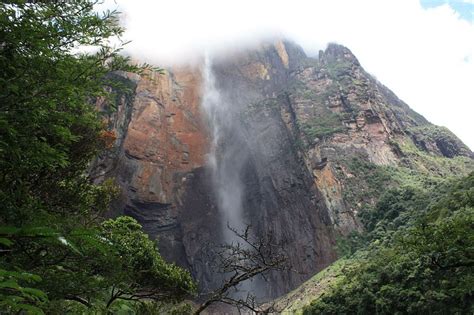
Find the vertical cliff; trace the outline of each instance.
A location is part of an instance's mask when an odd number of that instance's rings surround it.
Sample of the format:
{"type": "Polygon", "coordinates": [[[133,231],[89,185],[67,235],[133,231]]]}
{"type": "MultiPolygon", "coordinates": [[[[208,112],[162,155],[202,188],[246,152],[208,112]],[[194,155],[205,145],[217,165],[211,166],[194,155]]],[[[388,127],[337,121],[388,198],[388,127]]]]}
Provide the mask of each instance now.
{"type": "Polygon", "coordinates": [[[383,191],[389,187],[406,184],[411,181],[416,181],[423,185],[428,181],[439,180],[445,177],[466,175],[473,167],[472,152],[447,129],[433,125],[403,102],[391,91],[365,71],[350,50],[340,45],[330,44],[326,50],[320,52],[318,59],[310,59],[294,73],[293,87],[289,88],[290,102],[297,118],[306,164],[312,172],[317,185],[323,193],[325,202],[330,211],[331,221],[338,232],[346,236],[350,231],[362,229],[357,213],[374,204],[383,191]]]}
{"type": "Polygon", "coordinates": [[[138,220],[152,237],[159,237],[160,245],[164,254],[168,259],[189,267],[182,243],[183,236],[180,225],[179,211],[183,201],[187,177],[192,171],[204,165],[206,153],[208,149],[208,136],[201,117],[200,99],[201,91],[201,75],[198,69],[187,68],[163,73],[151,73],[141,77],[124,73],[116,74],[117,79],[129,86],[128,92],[120,92],[117,96],[115,111],[110,109],[111,104],[100,104],[101,111],[105,112],[109,126],[116,133],[117,139],[113,148],[99,157],[98,164],[102,177],[114,177],[122,190],[121,196],[113,205],[111,215],[123,214],[132,216],[138,220]]]}
{"type": "MultiPolygon", "coordinates": [[[[374,203],[380,190],[399,183],[413,174],[434,178],[454,173],[462,174],[473,168],[472,152],[447,130],[433,125],[412,110],[389,90],[364,71],[354,55],[347,48],[332,44],[316,58],[308,58],[298,46],[284,41],[264,44],[256,49],[214,59],[212,70],[222,101],[227,104],[226,120],[216,147],[216,157],[244,187],[241,194],[243,224],[251,224],[253,233],[258,237],[272,233],[288,253],[293,269],[298,271],[271,274],[269,283],[260,283],[258,288],[260,297],[274,297],[288,291],[336,259],[335,237],[362,228],[357,214],[365,205],[374,203]]],[[[137,218],[152,237],[158,237],[161,251],[166,258],[190,269],[204,291],[218,285],[219,279],[208,263],[208,242],[222,239],[225,217],[219,209],[219,202],[211,172],[206,163],[213,136],[209,131],[209,122],[201,107],[203,88],[202,65],[195,68],[172,69],[164,74],[153,73],[148,77],[137,77],[125,74],[116,77],[130,86],[130,92],[117,95],[117,111],[108,111],[108,104],[98,104],[118,136],[114,147],[98,159],[102,177],[114,176],[122,189],[122,196],[114,205],[113,214],[123,213],[137,218]]]]}

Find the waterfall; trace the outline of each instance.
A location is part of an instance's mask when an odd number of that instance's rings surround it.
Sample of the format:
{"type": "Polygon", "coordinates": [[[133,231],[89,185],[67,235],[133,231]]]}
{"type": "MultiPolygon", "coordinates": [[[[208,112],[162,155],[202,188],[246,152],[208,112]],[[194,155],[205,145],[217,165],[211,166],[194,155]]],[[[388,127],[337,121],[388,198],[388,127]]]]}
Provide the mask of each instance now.
{"type": "MultiPolygon", "coordinates": [[[[213,192],[219,213],[221,233],[223,237],[221,241],[228,244],[239,244],[242,248],[250,249],[248,244],[242,242],[228,226],[241,233],[250,223],[245,215],[245,206],[248,190],[243,179],[247,178],[252,154],[247,137],[247,130],[241,119],[242,111],[246,109],[234,96],[228,94],[227,89],[235,89],[235,86],[227,87],[218,85],[216,79],[211,58],[206,54],[203,69],[203,89],[202,108],[207,119],[209,131],[212,138],[211,145],[207,158],[207,166],[210,173],[213,192]]],[[[242,282],[238,287],[238,291],[232,293],[234,298],[246,298],[247,293],[254,294],[258,299],[262,298],[261,292],[265,281],[258,277],[242,282]]]]}
{"type": "Polygon", "coordinates": [[[208,121],[210,133],[212,138],[210,151],[207,157],[208,166],[211,172],[213,187],[221,220],[221,226],[224,242],[231,243],[237,241],[235,234],[228,229],[227,225],[239,231],[245,229],[242,201],[244,188],[241,178],[242,169],[247,157],[243,154],[241,145],[242,139],[238,124],[235,121],[234,109],[231,105],[230,102],[226,100],[217,88],[212,66],[211,58],[206,54],[204,63],[203,74],[203,93],[202,106],[208,121]]]}

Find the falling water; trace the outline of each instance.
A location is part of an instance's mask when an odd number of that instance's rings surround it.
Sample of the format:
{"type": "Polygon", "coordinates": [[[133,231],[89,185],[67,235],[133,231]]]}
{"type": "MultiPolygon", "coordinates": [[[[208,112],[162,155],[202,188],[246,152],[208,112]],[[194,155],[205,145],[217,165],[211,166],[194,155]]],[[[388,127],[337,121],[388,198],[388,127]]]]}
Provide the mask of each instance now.
{"type": "MultiPolygon", "coordinates": [[[[220,220],[220,226],[223,237],[223,242],[229,244],[238,244],[245,248],[248,244],[243,243],[229,227],[241,233],[249,223],[245,219],[243,201],[246,194],[245,186],[242,178],[250,159],[250,150],[241,121],[238,117],[242,108],[230,100],[224,89],[219,89],[216,82],[210,57],[206,54],[203,71],[203,95],[202,106],[209,123],[209,128],[212,140],[207,162],[212,178],[213,192],[216,197],[220,220]]],[[[238,286],[238,290],[232,294],[234,298],[245,298],[248,292],[259,297],[261,283],[260,279],[246,280],[238,286]]]]}
{"type": "Polygon", "coordinates": [[[234,122],[233,115],[233,109],[231,105],[221,94],[217,88],[212,68],[211,58],[206,54],[203,72],[204,86],[202,105],[208,120],[212,140],[209,154],[208,155],[208,164],[212,174],[212,178],[213,186],[221,219],[221,227],[225,242],[230,243],[236,241],[236,235],[226,226],[229,226],[239,231],[245,228],[243,213],[242,199],[243,195],[243,185],[240,176],[245,158],[240,151],[239,140],[239,133],[234,122]]]}

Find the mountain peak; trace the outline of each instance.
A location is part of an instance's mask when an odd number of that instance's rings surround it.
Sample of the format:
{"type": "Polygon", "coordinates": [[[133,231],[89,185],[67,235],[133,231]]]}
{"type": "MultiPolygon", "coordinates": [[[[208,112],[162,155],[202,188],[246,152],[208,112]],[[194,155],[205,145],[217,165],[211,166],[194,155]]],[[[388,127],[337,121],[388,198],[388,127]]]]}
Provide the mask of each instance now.
{"type": "Polygon", "coordinates": [[[323,52],[322,49],[319,53],[319,57],[320,61],[324,63],[345,62],[349,62],[355,65],[360,66],[360,64],[358,60],[352,52],[346,47],[342,45],[334,43],[329,43],[327,47],[323,52]]]}

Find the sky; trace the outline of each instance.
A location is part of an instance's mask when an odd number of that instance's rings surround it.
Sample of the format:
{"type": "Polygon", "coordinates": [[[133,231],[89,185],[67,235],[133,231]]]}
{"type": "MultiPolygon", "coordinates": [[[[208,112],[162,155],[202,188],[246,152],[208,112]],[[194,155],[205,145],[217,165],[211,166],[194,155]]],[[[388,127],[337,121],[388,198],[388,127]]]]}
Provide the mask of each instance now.
{"type": "Polygon", "coordinates": [[[294,0],[290,1],[272,0],[107,0],[104,7],[118,7],[123,14],[122,22],[126,29],[124,39],[133,41],[124,50],[135,58],[161,66],[189,61],[207,51],[217,53],[233,48],[250,46],[269,36],[279,36],[291,39],[302,46],[308,55],[314,55],[330,42],[336,42],[349,48],[359,60],[363,67],[414,109],[433,123],[447,127],[462,139],[470,148],[474,150],[474,0],[294,0]]]}

